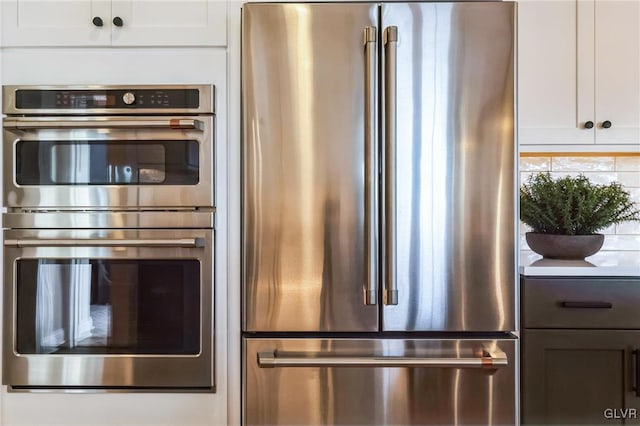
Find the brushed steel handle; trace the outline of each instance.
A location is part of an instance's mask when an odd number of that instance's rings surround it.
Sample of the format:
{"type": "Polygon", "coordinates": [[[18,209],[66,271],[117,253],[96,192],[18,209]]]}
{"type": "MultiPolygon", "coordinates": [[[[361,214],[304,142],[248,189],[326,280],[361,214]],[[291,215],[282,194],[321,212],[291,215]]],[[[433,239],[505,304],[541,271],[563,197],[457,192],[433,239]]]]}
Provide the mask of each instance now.
{"type": "Polygon", "coordinates": [[[482,356],[465,358],[429,357],[407,357],[385,356],[378,357],[356,356],[343,357],[339,356],[279,356],[276,350],[259,352],[257,358],[258,366],[262,368],[285,367],[345,367],[386,368],[393,367],[416,368],[430,368],[491,369],[507,367],[509,363],[506,354],[501,351],[492,353],[484,352],[482,356]]]}
{"type": "Polygon", "coordinates": [[[205,244],[204,238],[186,238],[182,239],[5,239],[4,245],[10,247],[18,247],[22,248],[31,247],[169,247],[192,248],[202,248],[205,244]]]}
{"type": "Polygon", "coordinates": [[[560,306],[564,308],[575,309],[612,309],[612,303],[608,302],[596,301],[560,301],[560,306]]]}
{"type": "Polygon", "coordinates": [[[398,29],[395,25],[385,28],[384,37],[385,59],[385,79],[384,83],[385,95],[385,121],[384,125],[385,131],[385,170],[384,183],[385,204],[384,209],[385,243],[385,287],[383,304],[388,305],[398,305],[398,292],[396,274],[396,255],[397,251],[396,244],[396,185],[397,107],[397,51],[398,29]]]}
{"type": "Polygon", "coordinates": [[[52,119],[4,119],[4,129],[28,130],[31,129],[74,129],[97,128],[156,129],[192,129],[203,130],[203,124],[200,120],[188,119],[144,119],[140,120],[130,119],[121,119],[71,118],[62,120],[58,119],[50,120],[52,119]]]}
{"type": "Polygon", "coordinates": [[[377,305],[378,238],[377,183],[377,170],[378,166],[376,145],[377,135],[376,89],[377,81],[376,71],[377,67],[376,59],[377,51],[377,27],[365,27],[364,33],[365,68],[364,91],[364,141],[365,159],[364,163],[365,197],[365,213],[364,217],[365,235],[365,280],[363,288],[365,305],[377,305]]]}

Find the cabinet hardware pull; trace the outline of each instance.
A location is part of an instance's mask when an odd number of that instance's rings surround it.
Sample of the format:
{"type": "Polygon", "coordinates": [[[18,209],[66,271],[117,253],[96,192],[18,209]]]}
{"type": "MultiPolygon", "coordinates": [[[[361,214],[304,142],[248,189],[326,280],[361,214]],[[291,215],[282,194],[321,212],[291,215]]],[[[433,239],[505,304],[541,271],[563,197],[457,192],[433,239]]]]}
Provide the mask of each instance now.
{"type": "Polygon", "coordinates": [[[602,121],[602,127],[606,129],[610,128],[612,125],[611,121],[607,120],[606,119],[603,123],[602,121]]]}
{"type": "Polygon", "coordinates": [[[640,352],[638,349],[634,349],[631,353],[635,358],[634,368],[635,370],[633,376],[633,386],[632,390],[635,391],[635,395],[640,398],[640,352]]]}
{"type": "Polygon", "coordinates": [[[562,308],[577,309],[611,309],[613,304],[609,302],[593,301],[563,301],[559,303],[562,308]]]}
{"type": "Polygon", "coordinates": [[[93,25],[97,27],[102,27],[103,25],[103,21],[101,17],[95,16],[92,20],[93,25]]]}
{"type": "Polygon", "coordinates": [[[118,27],[122,27],[123,25],[123,21],[121,17],[116,16],[116,17],[113,18],[113,24],[118,27]]]}
{"type": "Polygon", "coordinates": [[[594,125],[593,121],[587,121],[584,123],[584,127],[587,129],[591,129],[595,126],[594,125]]]}

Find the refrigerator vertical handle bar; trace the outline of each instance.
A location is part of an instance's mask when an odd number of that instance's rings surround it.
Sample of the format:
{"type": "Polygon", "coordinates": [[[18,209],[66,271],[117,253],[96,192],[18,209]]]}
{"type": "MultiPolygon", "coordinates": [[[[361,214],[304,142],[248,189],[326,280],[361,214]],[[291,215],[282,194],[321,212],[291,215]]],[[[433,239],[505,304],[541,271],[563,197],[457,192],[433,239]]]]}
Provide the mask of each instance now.
{"type": "Polygon", "coordinates": [[[384,83],[385,103],[384,121],[385,135],[385,174],[384,178],[385,208],[385,278],[384,305],[398,305],[398,291],[396,277],[396,145],[396,122],[397,106],[396,108],[397,86],[397,51],[398,29],[395,25],[385,28],[384,35],[385,63],[385,79],[384,83]]]}
{"type": "Polygon", "coordinates": [[[377,171],[378,167],[376,143],[377,135],[376,93],[377,77],[376,73],[377,67],[377,28],[369,26],[364,29],[365,74],[364,83],[364,118],[365,184],[365,213],[364,217],[365,235],[365,266],[364,305],[377,305],[378,240],[377,185],[377,171]]]}

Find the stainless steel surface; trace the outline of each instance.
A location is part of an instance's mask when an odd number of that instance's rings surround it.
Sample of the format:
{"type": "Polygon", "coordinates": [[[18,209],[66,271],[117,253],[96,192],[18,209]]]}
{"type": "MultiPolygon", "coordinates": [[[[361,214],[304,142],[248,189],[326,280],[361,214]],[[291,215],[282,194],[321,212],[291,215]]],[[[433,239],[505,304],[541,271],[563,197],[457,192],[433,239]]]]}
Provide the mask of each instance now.
{"type": "Polygon", "coordinates": [[[455,362],[451,359],[473,359],[486,350],[512,361],[518,358],[515,340],[487,340],[463,339],[459,340],[397,339],[244,339],[244,394],[243,419],[245,425],[350,425],[516,425],[515,405],[515,362],[499,368],[470,368],[429,366],[425,368],[412,365],[387,368],[380,366],[343,365],[335,367],[325,365],[266,368],[259,366],[259,354],[275,350],[279,356],[298,358],[301,354],[326,359],[334,358],[338,361],[360,357],[367,363],[371,357],[406,359],[417,358],[446,358],[448,363],[455,362]]]}
{"type": "Polygon", "coordinates": [[[365,212],[364,216],[365,232],[365,282],[363,288],[365,305],[377,305],[378,282],[378,184],[377,125],[378,108],[377,103],[377,27],[367,26],[364,30],[365,71],[364,78],[364,113],[365,123],[364,127],[365,171],[365,212]]]}
{"type": "Polygon", "coordinates": [[[365,213],[369,207],[365,201],[365,107],[365,50],[363,44],[363,28],[378,27],[378,7],[374,4],[248,4],[243,6],[242,48],[243,139],[243,322],[245,331],[305,331],[328,330],[376,331],[378,327],[378,308],[363,304],[362,288],[367,285],[365,213]]]}
{"type": "Polygon", "coordinates": [[[193,119],[169,118],[139,117],[42,117],[38,118],[30,117],[25,118],[21,117],[15,118],[5,118],[3,121],[3,128],[10,130],[64,129],[116,129],[120,128],[135,129],[196,129],[202,131],[204,127],[204,123],[200,120],[193,119]]]}
{"type": "Polygon", "coordinates": [[[435,3],[382,3],[382,28],[398,26],[397,63],[397,82],[396,209],[398,305],[383,307],[383,330],[474,331],[509,331],[515,329],[515,261],[514,208],[516,189],[514,175],[514,2],[471,2],[435,3]]]}
{"type": "Polygon", "coordinates": [[[141,240],[172,240],[205,238],[203,248],[177,247],[145,247],[101,246],[63,246],[59,247],[43,246],[17,247],[5,246],[4,255],[3,365],[2,384],[17,386],[66,386],[104,386],[197,387],[212,388],[214,381],[213,356],[214,350],[213,301],[213,230],[169,230],[77,229],[33,229],[29,230],[9,230],[4,232],[5,241],[16,240],[55,239],[64,240],[108,240],[122,239],[126,241],[141,240]],[[199,326],[200,352],[195,355],[165,355],[161,353],[150,355],[102,354],[72,355],[50,354],[42,355],[18,354],[15,349],[16,293],[16,269],[15,262],[19,259],[183,259],[193,259],[199,261],[201,268],[200,299],[202,316],[199,326]]]}
{"type": "Polygon", "coordinates": [[[130,105],[134,103],[136,99],[134,94],[130,92],[126,92],[123,96],[123,102],[128,105],[130,105]]]}
{"type": "MultiPolygon", "coordinates": [[[[212,207],[214,203],[214,173],[213,116],[135,117],[68,117],[69,128],[52,128],[51,123],[60,124],[59,118],[7,118],[8,123],[40,123],[44,127],[15,130],[4,128],[3,133],[3,164],[4,206],[9,208],[36,209],[119,209],[133,208],[142,209],[157,208],[212,207]],[[119,185],[115,182],[107,185],[18,185],[14,176],[17,144],[22,141],[46,142],[77,141],[122,144],[128,141],[132,142],[143,141],[147,142],[198,141],[199,179],[196,185],[119,185]],[[129,123],[139,128],[111,127],[109,123],[129,123]],[[184,128],[171,127],[172,120],[190,125],[184,128]],[[203,123],[202,129],[189,128],[191,124],[203,123]],[[147,128],[150,123],[160,124],[159,128],[147,128]]],[[[89,165],[81,160],[82,156],[77,154],[74,166],[88,173],[89,165]]],[[[61,161],[60,170],[72,166],[67,162],[61,161]]],[[[49,160],[49,164],[56,163],[49,160]]]]}
{"type": "Polygon", "coordinates": [[[274,351],[264,351],[258,353],[258,365],[263,368],[286,367],[376,367],[437,368],[495,368],[508,366],[508,359],[502,351],[496,357],[484,351],[479,356],[465,358],[429,357],[405,357],[391,356],[383,357],[351,356],[347,357],[331,356],[280,356],[274,351]]]}
{"type": "MultiPolygon", "coordinates": [[[[30,115],[39,114],[51,114],[51,110],[29,109],[17,109],[15,106],[15,92],[19,89],[42,90],[85,90],[128,89],[132,90],[139,89],[154,89],[158,90],[175,89],[195,89],[199,91],[199,104],[198,108],[188,108],[162,109],[162,113],[186,114],[209,113],[215,113],[215,90],[214,86],[208,85],[137,85],[133,86],[115,85],[79,85],[57,86],[44,85],[34,86],[21,86],[9,85],[3,87],[3,104],[2,113],[10,115],[15,115],[26,114],[30,115]]],[[[118,109],[110,109],[94,108],[84,112],[92,114],[131,114],[132,108],[118,109]]],[[[134,112],[142,114],[156,114],[160,112],[157,108],[141,108],[137,107],[134,112]]],[[[56,114],[67,114],[74,115],[78,114],[78,109],[55,109],[56,114]]]]}
{"type": "Polygon", "coordinates": [[[384,279],[384,305],[398,305],[398,297],[396,255],[397,257],[396,242],[397,235],[396,228],[396,208],[397,208],[395,187],[396,183],[397,108],[396,104],[397,94],[397,58],[398,28],[392,25],[384,30],[384,135],[384,154],[383,161],[384,175],[383,179],[384,201],[384,224],[385,230],[383,239],[384,245],[383,255],[385,259],[383,279],[384,279]]]}
{"type": "Polygon", "coordinates": [[[13,247],[109,247],[177,247],[190,248],[203,247],[203,237],[196,238],[160,239],[115,239],[111,240],[107,239],[84,239],[80,238],[68,239],[52,239],[48,238],[42,239],[5,239],[3,245],[13,247]]]}
{"type": "Polygon", "coordinates": [[[34,228],[47,229],[92,229],[109,228],[128,229],[132,228],[137,229],[151,228],[158,229],[162,228],[177,229],[209,229],[214,228],[215,222],[213,209],[200,211],[190,210],[158,211],[68,211],[40,211],[12,212],[3,214],[3,228],[14,229],[30,229],[34,228]]]}

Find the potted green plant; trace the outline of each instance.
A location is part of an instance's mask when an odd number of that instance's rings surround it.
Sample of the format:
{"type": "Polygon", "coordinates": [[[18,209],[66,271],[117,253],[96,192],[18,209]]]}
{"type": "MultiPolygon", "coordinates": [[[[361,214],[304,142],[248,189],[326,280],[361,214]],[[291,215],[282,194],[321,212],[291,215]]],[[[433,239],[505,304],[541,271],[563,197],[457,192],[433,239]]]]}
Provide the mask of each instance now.
{"type": "Polygon", "coordinates": [[[640,221],[640,211],[630,198],[630,194],[617,182],[606,185],[593,184],[583,175],[555,179],[546,171],[531,176],[520,188],[520,219],[533,230],[526,233],[526,240],[532,250],[546,258],[561,259],[583,259],[594,254],[601,248],[604,241],[604,235],[596,233],[610,225],[628,221],[640,221]]]}

